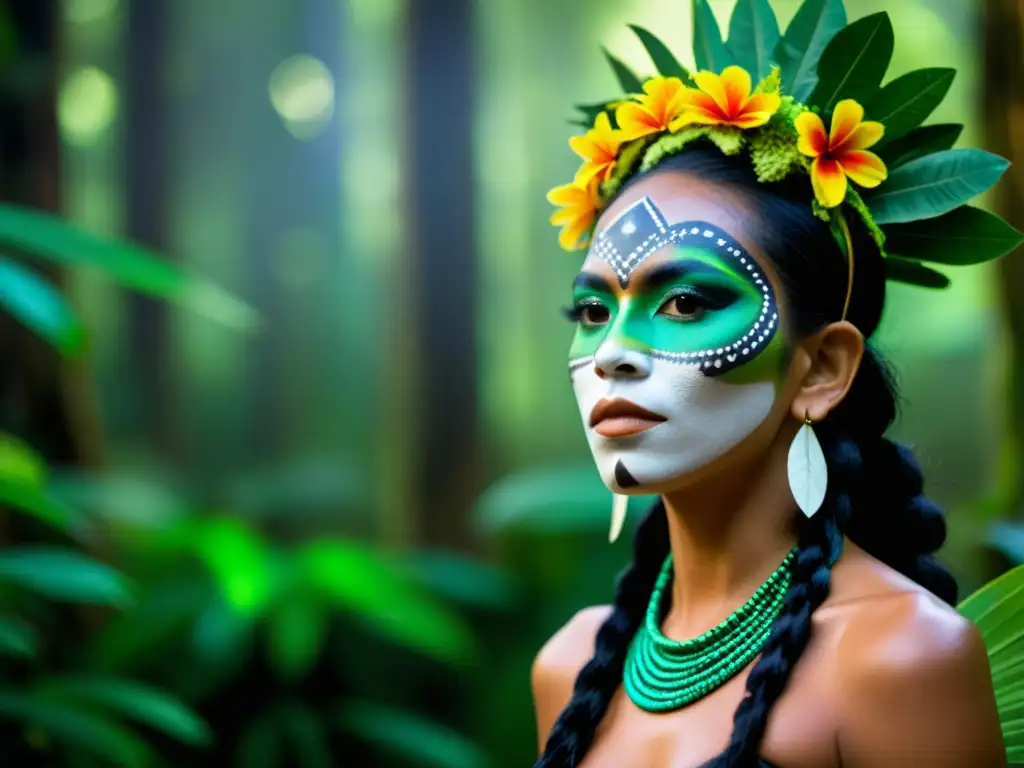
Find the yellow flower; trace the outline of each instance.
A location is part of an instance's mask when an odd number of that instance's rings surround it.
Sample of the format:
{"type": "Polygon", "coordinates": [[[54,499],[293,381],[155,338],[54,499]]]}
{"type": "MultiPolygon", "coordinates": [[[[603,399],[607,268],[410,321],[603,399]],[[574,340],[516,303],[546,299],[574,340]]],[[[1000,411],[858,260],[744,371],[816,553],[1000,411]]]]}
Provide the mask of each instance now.
{"type": "Polygon", "coordinates": [[[885,127],[879,122],[863,121],[864,108],[853,99],[844,99],[837,104],[832,116],[831,130],[828,134],[820,117],[812,112],[805,112],[798,116],[795,123],[799,136],[798,149],[803,155],[814,158],[811,168],[811,177],[815,195],[822,207],[834,208],[844,201],[847,188],[847,177],[855,183],[866,188],[874,188],[887,178],[887,169],[881,158],[866,149],[881,140],[885,127]]]}
{"type": "Polygon", "coordinates": [[[622,142],[630,141],[644,136],[678,129],[679,125],[678,121],[683,112],[685,104],[685,88],[679,78],[658,76],[648,80],[643,84],[644,95],[635,96],[636,100],[623,103],[616,109],[615,116],[622,142]]]}
{"type": "Polygon", "coordinates": [[[576,175],[576,182],[584,186],[596,177],[602,182],[607,181],[611,176],[622,141],[619,132],[611,127],[607,112],[602,112],[597,115],[593,127],[583,136],[574,136],[569,139],[570,147],[585,161],[576,175]]]}
{"type": "Polygon", "coordinates": [[[720,75],[707,71],[695,72],[692,77],[698,88],[687,88],[684,95],[684,112],[681,124],[727,125],[743,129],[755,128],[764,125],[778,109],[782,98],[775,92],[751,94],[752,84],[750,75],[741,67],[732,65],[725,68],[720,75]]]}
{"type": "Polygon", "coordinates": [[[564,250],[571,251],[578,250],[586,246],[586,241],[580,242],[581,237],[587,232],[595,220],[600,204],[598,189],[599,181],[595,176],[587,185],[575,182],[557,187],[548,192],[547,198],[550,203],[561,208],[549,218],[553,225],[562,227],[559,237],[559,244],[564,250]]]}

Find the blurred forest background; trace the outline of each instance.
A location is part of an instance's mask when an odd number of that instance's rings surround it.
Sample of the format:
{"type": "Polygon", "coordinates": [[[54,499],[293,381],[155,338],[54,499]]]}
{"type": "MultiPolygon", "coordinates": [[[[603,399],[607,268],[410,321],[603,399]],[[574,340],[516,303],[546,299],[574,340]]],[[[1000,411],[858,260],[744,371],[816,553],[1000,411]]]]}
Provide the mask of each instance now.
{"type": "MultiPolygon", "coordinates": [[[[609,600],[613,576],[629,557],[629,542],[605,543],[609,499],[591,464],[563,367],[571,329],[558,318],[579,259],[559,252],[543,192],[572,174],[570,108],[618,93],[601,43],[642,73],[652,70],[628,22],[654,29],[690,65],[690,2],[670,0],[0,0],[0,764],[7,766],[145,766],[522,768],[536,755],[528,666],[543,640],[583,605],[609,600]]],[[[934,496],[948,509],[952,536],[944,555],[967,591],[1024,557],[1019,440],[1024,431],[1024,259],[1020,254],[990,266],[958,269],[945,293],[894,286],[878,343],[899,368],[906,402],[897,433],[916,447],[934,496]]],[[[965,122],[961,146],[983,146],[1018,161],[987,201],[1020,228],[1024,222],[1024,20],[1016,0],[846,0],[850,18],[888,9],[898,40],[890,78],[921,66],[954,66],[960,73],[932,122],[965,122]]],[[[775,0],[781,24],[789,22],[798,0],[775,0]]],[[[734,2],[711,0],[723,28],[734,2]]]]}

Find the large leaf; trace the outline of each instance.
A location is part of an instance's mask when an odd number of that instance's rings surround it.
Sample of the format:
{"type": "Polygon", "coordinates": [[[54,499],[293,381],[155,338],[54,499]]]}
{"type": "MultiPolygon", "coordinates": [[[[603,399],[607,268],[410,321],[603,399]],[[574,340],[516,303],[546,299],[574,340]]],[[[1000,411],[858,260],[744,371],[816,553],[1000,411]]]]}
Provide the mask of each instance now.
{"type": "Polygon", "coordinates": [[[227,601],[232,607],[246,615],[253,616],[261,612],[268,602],[274,590],[274,576],[271,554],[261,536],[240,519],[223,516],[203,521],[193,532],[196,552],[215,577],[227,601]]]}
{"type": "Polygon", "coordinates": [[[30,658],[35,655],[38,644],[38,638],[34,629],[27,623],[15,617],[0,615],[0,656],[30,658]]]}
{"type": "Polygon", "coordinates": [[[46,598],[70,602],[123,607],[131,601],[127,581],[110,567],[67,549],[36,546],[0,551],[0,583],[12,584],[33,591],[46,598]]]}
{"type": "Polygon", "coordinates": [[[723,41],[719,26],[712,10],[707,0],[693,0],[692,8],[693,30],[693,52],[698,70],[707,70],[718,73],[734,62],[731,54],[723,41]]]}
{"type": "Polygon", "coordinates": [[[0,482],[11,482],[36,488],[42,488],[46,477],[46,465],[42,457],[31,448],[27,443],[13,435],[0,432],[0,482]]]}
{"type": "Polygon", "coordinates": [[[358,702],[344,706],[338,713],[338,723],[341,728],[363,739],[375,744],[392,755],[414,761],[415,764],[437,768],[484,768],[488,763],[485,755],[478,747],[461,735],[441,725],[422,719],[415,715],[368,703],[358,702]]]}
{"type": "Polygon", "coordinates": [[[129,730],[101,716],[60,703],[8,692],[0,692],[0,719],[14,720],[25,725],[41,729],[45,734],[69,748],[101,757],[107,762],[125,768],[148,768],[152,763],[152,757],[146,744],[129,730]]]}
{"type": "Polygon", "coordinates": [[[831,112],[840,100],[849,98],[864,103],[874,96],[888,68],[893,53],[894,41],[893,29],[887,13],[879,12],[859,19],[837,33],[822,53],[818,66],[818,83],[808,102],[809,106],[818,106],[825,112],[831,112]]]}
{"type": "Polygon", "coordinates": [[[954,265],[969,265],[985,262],[1010,253],[1024,242],[1024,235],[999,217],[983,210],[970,206],[962,206],[936,218],[901,224],[888,225],[885,229],[887,248],[915,259],[954,265]]]}
{"type": "Polygon", "coordinates": [[[880,122],[886,127],[882,142],[888,143],[906,134],[923,123],[944,99],[955,77],[956,70],[949,68],[930,68],[912,71],[895,79],[882,88],[865,106],[865,115],[867,119],[880,122]]]}
{"type": "Polygon", "coordinates": [[[980,149],[958,149],[939,152],[918,159],[894,169],[885,182],[869,194],[865,194],[865,199],[874,219],[879,225],[910,222],[942,215],[966,203],[992,186],[1002,175],[1010,163],[1003,158],[980,149]]]}
{"type": "Polygon", "coordinates": [[[776,48],[781,37],[777,20],[768,0],[738,0],[730,21],[727,46],[735,62],[753,75],[756,82],[762,79],[770,73],[776,48]]]}
{"type": "Polygon", "coordinates": [[[473,640],[468,628],[457,615],[403,575],[398,567],[387,561],[367,546],[358,543],[338,540],[321,540],[307,545],[296,554],[296,565],[302,581],[336,606],[350,611],[370,624],[391,640],[449,662],[462,662],[473,653],[473,640]]]}
{"type": "Polygon", "coordinates": [[[258,316],[254,310],[217,286],[183,269],[178,268],[143,248],[107,240],[68,224],[49,214],[13,205],[0,205],[0,245],[13,247],[27,255],[40,257],[65,266],[86,266],[100,269],[109,277],[130,289],[168,300],[230,327],[247,330],[258,326],[258,316]]]}
{"type": "Polygon", "coordinates": [[[296,768],[331,768],[337,764],[332,757],[324,722],[310,707],[296,702],[288,702],[277,711],[276,716],[280,723],[281,731],[292,747],[289,751],[292,758],[287,764],[296,768]]]}
{"type": "Polygon", "coordinates": [[[28,514],[62,532],[70,533],[74,518],[74,514],[71,509],[52,499],[43,490],[30,485],[0,481],[0,506],[5,506],[23,513],[28,514]]]}
{"type": "Polygon", "coordinates": [[[890,170],[926,155],[952,148],[962,133],[963,124],[935,124],[915,128],[905,135],[879,148],[877,152],[890,170]]]}
{"type": "Polygon", "coordinates": [[[847,18],[843,0],[805,0],[789,24],[783,37],[779,40],[773,58],[780,65],[782,89],[798,102],[806,102],[818,83],[817,65],[822,53],[835,34],[845,27],[847,18]]]}
{"type": "Polygon", "coordinates": [[[638,94],[643,92],[643,82],[640,77],[633,72],[626,64],[606,50],[604,50],[604,54],[612,68],[621,87],[626,94],[638,94]]]}
{"type": "Polygon", "coordinates": [[[176,699],[156,689],[125,679],[83,676],[49,677],[36,684],[34,692],[37,697],[57,703],[68,702],[101,708],[154,729],[186,744],[197,746],[209,744],[213,737],[206,723],[176,699]]]}
{"type": "Polygon", "coordinates": [[[604,102],[599,104],[585,105],[576,105],[575,109],[582,114],[582,118],[574,121],[570,121],[570,124],[584,128],[589,130],[593,125],[598,115],[602,113],[607,113],[612,126],[616,127],[614,116],[614,111],[610,109],[609,102],[604,102]]]}
{"type": "Polygon", "coordinates": [[[283,759],[284,742],[281,725],[275,710],[268,710],[250,721],[239,739],[234,754],[233,768],[278,768],[286,764],[283,759]]]}
{"type": "MultiPolygon", "coordinates": [[[[1000,719],[1008,754],[1024,754],[1024,731],[1021,727],[1021,708],[1024,703],[1024,566],[1018,566],[985,585],[961,602],[958,609],[961,614],[973,622],[981,634],[988,652],[993,684],[996,693],[1000,719]]],[[[1019,535],[1019,529],[1005,525],[993,529],[990,536],[1001,537],[1004,533],[1003,528],[1012,535],[1019,535]]]]}
{"type": "Polygon", "coordinates": [[[630,25],[630,27],[638,37],[647,51],[659,74],[666,77],[677,77],[685,83],[690,82],[690,73],[676,58],[663,42],[649,31],[637,25],[630,25]]]}
{"type": "Polygon", "coordinates": [[[73,356],[82,351],[86,337],[85,329],[63,296],[49,282],[10,259],[0,258],[0,310],[5,311],[28,329],[42,338],[58,350],[62,355],[73,356]]]}
{"type": "Polygon", "coordinates": [[[323,606],[309,596],[301,594],[287,594],[276,606],[271,614],[268,638],[268,656],[279,676],[288,683],[304,679],[318,659],[328,631],[328,617],[323,606]]]}
{"type": "Polygon", "coordinates": [[[948,287],[950,282],[949,278],[939,272],[916,261],[889,254],[885,260],[886,279],[926,288],[941,289],[948,287]]]}
{"type": "MultiPolygon", "coordinates": [[[[591,462],[587,465],[527,470],[506,476],[489,487],[479,498],[476,505],[476,521],[486,535],[498,534],[510,529],[522,528],[541,533],[605,529],[613,497],[601,480],[594,466],[591,462]]],[[[630,506],[643,507],[649,505],[652,497],[630,497],[630,506]]]]}
{"type": "Polygon", "coordinates": [[[504,609],[510,607],[516,599],[516,583],[512,575],[490,564],[451,553],[450,552],[416,552],[404,559],[402,565],[412,578],[440,596],[466,605],[496,609],[504,609]]]}

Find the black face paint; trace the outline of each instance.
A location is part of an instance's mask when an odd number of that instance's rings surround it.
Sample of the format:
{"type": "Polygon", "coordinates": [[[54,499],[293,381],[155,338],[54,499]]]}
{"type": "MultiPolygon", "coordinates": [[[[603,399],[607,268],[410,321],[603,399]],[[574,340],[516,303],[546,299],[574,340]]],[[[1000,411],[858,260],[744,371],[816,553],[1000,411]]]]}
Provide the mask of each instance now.
{"type": "Polygon", "coordinates": [[[614,469],[615,481],[620,488],[625,489],[638,486],[640,484],[625,467],[620,459],[616,464],[614,469]]]}

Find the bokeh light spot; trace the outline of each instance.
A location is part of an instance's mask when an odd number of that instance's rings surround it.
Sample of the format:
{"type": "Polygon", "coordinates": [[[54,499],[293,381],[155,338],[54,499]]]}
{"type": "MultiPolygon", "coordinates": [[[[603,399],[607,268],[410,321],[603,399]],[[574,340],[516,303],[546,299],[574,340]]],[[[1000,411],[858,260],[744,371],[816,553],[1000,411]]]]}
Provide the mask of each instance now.
{"type": "Polygon", "coordinates": [[[335,97],[335,85],[333,75],[322,61],[307,55],[296,55],[282,61],[271,74],[269,85],[270,100],[273,107],[281,117],[287,130],[295,137],[303,140],[312,138],[321,133],[333,116],[335,97]]]}
{"type": "Polygon", "coordinates": [[[85,67],[71,74],[62,85],[58,99],[58,119],[62,136],[70,145],[87,146],[95,143],[110,126],[116,117],[118,106],[118,92],[115,83],[107,73],[95,67],[85,67]]]}

